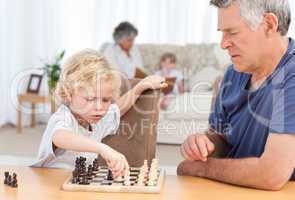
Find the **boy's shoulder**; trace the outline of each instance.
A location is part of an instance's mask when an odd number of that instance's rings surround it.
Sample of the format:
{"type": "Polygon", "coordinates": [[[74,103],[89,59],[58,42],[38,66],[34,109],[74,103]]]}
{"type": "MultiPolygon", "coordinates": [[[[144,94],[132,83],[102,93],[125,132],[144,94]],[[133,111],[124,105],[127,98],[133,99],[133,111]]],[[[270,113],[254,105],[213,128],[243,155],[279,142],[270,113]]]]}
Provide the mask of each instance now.
{"type": "Polygon", "coordinates": [[[63,104],[59,106],[56,112],[52,114],[49,120],[49,123],[54,123],[58,121],[63,121],[68,123],[69,124],[75,123],[75,118],[70,110],[66,105],[63,104]]]}

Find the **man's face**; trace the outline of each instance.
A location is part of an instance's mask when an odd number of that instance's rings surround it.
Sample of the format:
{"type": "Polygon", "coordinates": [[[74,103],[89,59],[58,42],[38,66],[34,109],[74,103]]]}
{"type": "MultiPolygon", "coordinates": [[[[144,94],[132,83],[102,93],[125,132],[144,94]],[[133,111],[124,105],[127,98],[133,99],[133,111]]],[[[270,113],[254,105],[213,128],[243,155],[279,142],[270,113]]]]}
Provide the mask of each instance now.
{"type": "Polygon", "coordinates": [[[263,25],[259,25],[257,29],[253,31],[240,14],[240,9],[238,3],[234,3],[227,8],[222,8],[218,10],[218,30],[222,32],[221,47],[227,50],[235,67],[236,70],[242,72],[250,73],[256,70],[260,66],[263,61],[263,56],[266,47],[262,44],[266,44],[266,37],[263,25]]]}

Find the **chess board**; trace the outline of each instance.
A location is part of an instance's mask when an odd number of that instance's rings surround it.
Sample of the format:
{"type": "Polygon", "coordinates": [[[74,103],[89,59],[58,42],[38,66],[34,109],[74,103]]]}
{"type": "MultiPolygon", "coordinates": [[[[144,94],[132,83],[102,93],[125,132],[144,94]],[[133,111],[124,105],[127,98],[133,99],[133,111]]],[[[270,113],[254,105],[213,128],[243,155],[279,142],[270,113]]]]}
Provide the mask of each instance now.
{"type": "Polygon", "coordinates": [[[157,173],[157,177],[155,180],[154,185],[148,185],[148,176],[144,177],[143,185],[137,185],[138,176],[141,168],[130,168],[130,185],[125,185],[123,180],[117,181],[119,180],[108,180],[108,168],[104,166],[100,166],[97,171],[92,171],[92,176],[88,178],[89,180],[87,184],[72,183],[73,176],[71,175],[65,182],[62,186],[62,190],[70,191],[105,192],[120,192],[143,193],[160,193],[162,187],[164,183],[165,176],[165,172],[162,168],[158,168],[157,173]]]}
{"type": "Polygon", "coordinates": [[[75,168],[71,175],[65,182],[62,186],[62,190],[73,191],[84,191],[107,192],[123,192],[146,193],[160,193],[162,187],[164,182],[165,174],[164,170],[158,168],[158,163],[156,159],[153,160],[150,166],[148,166],[147,160],[144,160],[144,165],[140,168],[130,168],[124,172],[124,175],[115,179],[114,178],[111,171],[105,166],[99,166],[97,159],[93,160],[93,164],[86,165],[86,157],[77,157],[75,163],[75,168]]]}

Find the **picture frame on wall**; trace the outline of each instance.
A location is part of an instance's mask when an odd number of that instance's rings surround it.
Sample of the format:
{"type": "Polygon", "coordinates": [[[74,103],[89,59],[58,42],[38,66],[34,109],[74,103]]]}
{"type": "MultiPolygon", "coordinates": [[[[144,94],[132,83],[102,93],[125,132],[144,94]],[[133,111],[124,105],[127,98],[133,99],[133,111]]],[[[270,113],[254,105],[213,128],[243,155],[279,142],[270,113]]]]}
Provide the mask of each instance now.
{"type": "Polygon", "coordinates": [[[33,93],[38,94],[40,89],[41,84],[43,77],[43,75],[37,74],[31,74],[30,76],[28,85],[27,90],[28,93],[33,93]]]}

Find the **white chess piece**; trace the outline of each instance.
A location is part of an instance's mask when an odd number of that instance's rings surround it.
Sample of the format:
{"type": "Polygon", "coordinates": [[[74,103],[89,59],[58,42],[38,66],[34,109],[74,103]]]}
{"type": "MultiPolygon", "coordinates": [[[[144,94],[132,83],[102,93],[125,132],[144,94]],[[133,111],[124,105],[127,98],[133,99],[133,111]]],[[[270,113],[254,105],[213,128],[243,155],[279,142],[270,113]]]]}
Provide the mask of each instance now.
{"type": "Polygon", "coordinates": [[[150,179],[148,182],[148,186],[154,186],[154,181],[150,179]]]}

